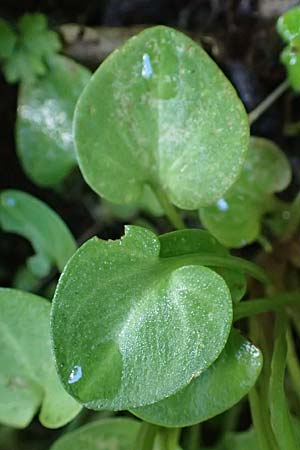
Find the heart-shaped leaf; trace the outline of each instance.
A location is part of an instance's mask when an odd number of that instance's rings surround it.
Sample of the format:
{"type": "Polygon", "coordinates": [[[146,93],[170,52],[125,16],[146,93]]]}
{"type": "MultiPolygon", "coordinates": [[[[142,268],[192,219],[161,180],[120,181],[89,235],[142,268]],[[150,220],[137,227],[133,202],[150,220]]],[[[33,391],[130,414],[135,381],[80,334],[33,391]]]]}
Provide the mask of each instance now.
{"type": "Polygon", "coordinates": [[[54,443],[50,450],[97,450],[133,450],[134,446],[141,424],[142,423],[136,420],[125,418],[114,418],[97,421],[81,427],[72,432],[65,434],[54,443]]]}
{"type": "Polygon", "coordinates": [[[95,191],[108,200],[117,203],[129,203],[137,200],[146,184],[157,190],[163,190],[175,205],[187,209],[196,209],[217,200],[233,184],[240,172],[247,150],[249,129],[247,115],[232,86],[221,71],[202,48],[185,35],[170,28],[160,26],[147,29],[110,55],[94,74],[80,98],[76,108],[75,123],[75,140],[80,168],[86,181],[95,191]]]}
{"type": "Polygon", "coordinates": [[[260,222],[263,214],[274,209],[274,200],[273,193],[281,191],[289,184],[291,177],[291,172],[288,161],[285,156],[277,146],[272,142],[262,138],[251,138],[248,156],[239,180],[233,185],[223,198],[219,199],[215,205],[200,209],[200,217],[203,224],[220,242],[229,247],[240,247],[255,240],[260,232],[260,222]]]}
{"type": "Polygon", "coordinates": [[[0,373],[0,422],[18,428],[27,427],[41,404],[40,420],[43,425],[50,428],[56,428],[65,424],[73,418],[80,410],[80,405],[65,392],[61,385],[57,376],[51,351],[49,327],[50,321],[50,303],[44,299],[35,295],[12,289],[0,288],[0,358],[1,362],[0,373]]]}
{"type": "Polygon", "coordinates": [[[71,60],[61,56],[54,56],[49,61],[49,70],[45,75],[34,82],[25,82],[21,84],[18,102],[18,111],[16,131],[18,153],[24,169],[29,178],[37,184],[43,186],[56,186],[76,165],[73,142],[72,129],[72,123],[75,105],[80,94],[90,78],[90,74],[88,70],[71,60]]]}
{"type": "Polygon", "coordinates": [[[233,406],[245,395],[246,395],[254,384],[260,372],[262,365],[262,356],[259,350],[236,331],[232,330],[230,336],[224,349],[218,359],[203,373],[186,387],[174,395],[152,405],[130,410],[135,414],[147,421],[164,426],[171,427],[182,427],[198,423],[206,420],[217,415],[233,406]]]}
{"type": "Polygon", "coordinates": [[[91,239],[78,250],[68,263],[60,279],[53,303],[52,318],[52,331],[58,372],[67,391],[86,406],[95,409],[127,409],[152,403],[168,396],[187,385],[193,377],[198,375],[216,360],[226,343],[232,322],[232,303],[229,291],[223,279],[215,272],[194,261],[196,255],[181,255],[177,257],[160,257],[160,245],[158,237],[152,231],[137,227],[126,227],[125,237],[117,241],[103,241],[97,238],[91,239]]]}
{"type": "Polygon", "coordinates": [[[65,224],[56,213],[45,204],[27,193],[15,190],[5,190],[0,195],[0,225],[6,231],[16,233],[26,238],[31,242],[36,254],[28,260],[29,266],[33,273],[39,276],[46,276],[52,265],[56,265],[59,270],[62,271],[66,263],[75,251],[77,246],[75,241],[71,233],[65,224]]]}

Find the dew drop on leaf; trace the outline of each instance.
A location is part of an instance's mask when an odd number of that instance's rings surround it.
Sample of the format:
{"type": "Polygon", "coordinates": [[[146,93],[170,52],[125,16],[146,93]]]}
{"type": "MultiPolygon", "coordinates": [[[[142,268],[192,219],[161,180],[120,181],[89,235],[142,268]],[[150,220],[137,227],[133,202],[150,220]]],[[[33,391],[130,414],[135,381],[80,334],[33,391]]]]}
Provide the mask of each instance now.
{"type": "Polygon", "coordinates": [[[150,58],[148,54],[146,52],[143,56],[143,63],[142,72],[142,76],[147,79],[151,78],[153,74],[153,71],[150,58]]]}
{"type": "Polygon", "coordinates": [[[82,370],[81,366],[77,365],[75,365],[72,369],[68,380],[68,384],[72,384],[78,382],[82,377],[82,370]]]}
{"type": "Polygon", "coordinates": [[[217,206],[220,211],[224,211],[228,210],[229,207],[227,201],[225,199],[221,198],[219,201],[218,199],[217,206]]]}

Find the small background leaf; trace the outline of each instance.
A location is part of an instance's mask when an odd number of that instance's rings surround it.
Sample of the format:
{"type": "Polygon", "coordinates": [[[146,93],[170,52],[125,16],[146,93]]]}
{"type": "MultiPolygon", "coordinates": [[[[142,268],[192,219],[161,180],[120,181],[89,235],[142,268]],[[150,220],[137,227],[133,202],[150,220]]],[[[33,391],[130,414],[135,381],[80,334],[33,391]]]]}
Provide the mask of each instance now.
{"type": "Polygon", "coordinates": [[[283,39],[287,44],[281,54],[281,61],[286,67],[291,87],[296,91],[300,91],[300,7],[298,6],[291,9],[280,17],[277,22],[277,30],[283,39]]]}
{"type": "Polygon", "coordinates": [[[200,217],[203,224],[220,242],[229,247],[241,247],[255,240],[260,232],[260,223],[262,215],[273,210],[275,206],[274,198],[272,194],[282,190],[289,184],[291,177],[291,170],[288,162],[285,156],[277,146],[270,141],[262,138],[251,138],[248,156],[240,177],[238,181],[234,184],[223,198],[218,200],[215,205],[205,208],[200,208],[200,217]]]}
{"type": "MultiPolygon", "coordinates": [[[[47,59],[59,51],[61,46],[58,34],[52,31],[48,30],[46,17],[42,14],[26,14],[20,18],[18,25],[19,34],[16,34],[15,41],[13,47],[7,56],[4,62],[3,67],[4,74],[8,82],[13,83],[19,81],[29,82],[34,80],[37,76],[44,75],[47,71],[47,59]]],[[[7,37],[7,32],[5,36],[7,37]]]]}
{"type": "Polygon", "coordinates": [[[57,214],[45,204],[32,196],[24,192],[13,190],[5,190],[0,195],[0,225],[6,231],[16,233],[28,239],[31,243],[37,255],[29,259],[28,264],[33,273],[39,276],[46,276],[52,265],[56,265],[59,270],[62,271],[66,263],[75,251],[77,246],[75,241],[71,233],[67,227],[57,214]]]}
{"type": "Polygon", "coordinates": [[[136,438],[140,428],[141,422],[132,419],[124,418],[116,418],[98,421],[84,426],[72,432],[65,434],[53,444],[50,450],[93,450],[97,449],[102,450],[133,450],[136,438]]]}
{"type": "Polygon", "coordinates": [[[76,165],[72,133],[72,124],[74,109],[79,96],[90,78],[90,72],[82,66],[67,58],[60,56],[54,56],[48,62],[49,66],[48,71],[43,77],[31,83],[25,82],[21,84],[18,103],[18,111],[16,131],[18,153],[24,169],[29,178],[37,184],[43,186],[49,186],[53,187],[63,180],[76,165]]]}
{"type": "Polygon", "coordinates": [[[41,404],[40,420],[43,425],[50,428],[60,427],[72,419],[79,412],[80,407],[63,389],[57,376],[50,347],[49,321],[50,315],[50,303],[40,297],[17,290],[0,288],[0,357],[1,361],[0,376],[0,422],[19,428],[27,427],[41,404]]]}

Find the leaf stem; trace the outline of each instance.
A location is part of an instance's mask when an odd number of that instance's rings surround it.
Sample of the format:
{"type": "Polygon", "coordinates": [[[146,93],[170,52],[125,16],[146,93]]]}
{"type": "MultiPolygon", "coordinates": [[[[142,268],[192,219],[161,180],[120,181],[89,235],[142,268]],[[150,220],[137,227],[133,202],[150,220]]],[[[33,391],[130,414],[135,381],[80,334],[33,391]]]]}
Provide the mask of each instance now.
{"type": "Polygon", "coordinates": [[[162,190],[155,187],[156,186],[150,185],[151,188],[158,200],[162,208],[172,225],[173,225],[175,229],[182,229],[186,228],[186,227],[182,219],[176,209],[169,200],[167,196],[162,190]]]}
{"type": "Polygon", "coordinates": [[[174,259],[178,264],[183,265],[201,265],[211,267],[222,267],[244,272],[248,273],[254,278],[261,282],[266,284],[271,283],[264,269],[249,261],[238,257],[232,256],[217,256],[209,254],[201,253],[192,253],[178,256],[165,258],[169,260],[174,259]]]}
{"type": "Polygon", "coordinates": [[[261,450],[273,450],[268,440],[266,432],[265,421],[263,416],[262,409],[260,403],[260,399],[256,387],[253,387],[248,394],[248,395],[253,423],[256,433],[260,449],[261,450]]]}
{"type": "Polygon", "coordinates": [[[287,368],[293,385],[294,391],[298,398],[298,404],[300,404],[300,367],[299,362],[296,351],[292,334],[290,325],[287,330],[287,349],[288,347],[287,356],[287,368]]]}
{"type": "Polygon", "coordinates": [[[136,442],[135,449],[138,450],[153,450],[155,439],[158,429],[158,427],[149,423],[145,422],[143,422],[137,437],[136,442]]]}
{"type": "Polygon", "coordinates": [[[177,450],[178,446],[178,442],[179,436],[181,429],[179,428],[162,428],[162,433],[164,437],[164,446],[162,450],[177,450]]]}
{"type": "Polygon", "coordinates": [[[288,89],[289,85],[289,81],[286,79],[259,104],[255,109],[248,114],[249,122],[250,125],[252,125],[270,106],[288,89]]]}
{"type": "Polygon", "coordinates": [[[269,298],[262,298],[245,301],[235,305],[234,310],[234,321],[236,321],[243,318],[270,311],[280,311],[286,306],[290,305],[294,303],[300,303],[300,289],[278,294],[269,298]]]}
{"type": "Polygon", "coordinates": [[[290,217],[288,222],[284,233],[281,240],[284,242],[292,238],[294,234],[295,234],[300,223],[300,193],[298,193],[298,194],[293,201],[291,205],[289,213],[290,213],[290,217]]]}
{"type": "Polygon", "coordinates": [[[187,450],[198,450],[200,446],[200,435],[201,437],[200,430],[201,432],[200,424],[197,424],[190,427],[189,426],[188,434],[189,432],[188,437],[187,450]]]}
{"type": "Polygon", "coordinates": [[[269,399],[271,420],[271,424],[275,436],[279,445],[280,450],[297,450],[298,448],[295,437],[290,414],[284,388],[285,370],[286,366],[287,348],[286,336],[287,328],[287,319],[285,313],[277,314],[275,328],[275,338],[273,354],[271,365],[271,372],[269,392],[269,399]]]}

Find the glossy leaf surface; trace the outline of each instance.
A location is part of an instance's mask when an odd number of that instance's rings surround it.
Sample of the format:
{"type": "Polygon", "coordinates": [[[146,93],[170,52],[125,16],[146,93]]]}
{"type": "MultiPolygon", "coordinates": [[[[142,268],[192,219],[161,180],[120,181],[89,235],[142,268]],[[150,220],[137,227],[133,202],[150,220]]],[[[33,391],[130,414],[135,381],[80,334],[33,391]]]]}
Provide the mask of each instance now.
{"type": "Polygon", "coordinates": [[[273,193],[281,191],[289,184],[291,177],[291,172],[288,161],[285,156],[277,146],[270,141],[262,138],[251,138],[248,156],[239,180],[234,184],[224,197],[218,200],[215,205],[205,208],[200,209],[200,217],[203,224],[220,242],[229,247],[241,247],[255,240],[260,232],[260,223],[262,215],[274,208],[274,200],[273,193]]]}
{"type": "Polygon", "coordinates": [[[65,392],[58,379],[55,368],[50,346],[49,320],[50,314],[50,303],[40,297],[17,290],[0,288],[0,358],[1,362],[0,375],[0,422],[18,428],[27,427],[41,405],[39,419],[43,425],[50,428],[60,427],[72,419],[80,411],[80,406],[65,392]]]}
{"type": "Polygon", "coordinates": [[[277,30],[287,44],[282,53],[281,54],[281,59],[287,70],[291,87],[297,91],[300,91],[300,7],[298,6],[291,9],[284,14],[278,19],[277,26],[277,30]]]}
{"type": "Polygon", "coordinates": [[[128,203],[138,200],[146,183],[164,191],[175,205],[185,209],[194,209],[217,200],[233,183],[239,174],[245,157],[248,144],[248,120],[245,111],[232,86],[209,56],[198,45],[185,35],[170,28],[160,26],[147,29],[129,41],[107,58],[94,75],[79,100],[75,116],[75,140],[80,168],[86,181],[95,191],[108,200],[117,203],[128,203]]]}
{"type": "Polygon", "coordinates": [[[230,336],[224,349],[218,359],[209,368],[182,390],[174,395],[155,404],[132,410],[131,411],[138,416],[149,422],[168,427],[181,427],[199,423],[217,415],[233,406],[249,391],[256,381],[262,366],[262,356],[259,350],[236,331],[232,330],[230,336]]]}
{"type": "Polygon", "coordinates": [[[0,225],[6,231],[16,233],[26,238],[31,242],[36,254],[28,260],[29,267],[37,276],[46,276],[52,265],[56,265],[61,272],[68,260],[76,250],[76,243],[71,233],[65,224],[56,213],[45,204],[36,198],[24,192],[13,190],[5,190],[0,195],[0,225]]]}
{"type": "Polygon", "coordinates": [[[50,450],[94,450],[98,449],[109,450],[133,450],[136,438],[140,428],[141,423],[135,420],[124,418],[117,418],[113,419],[107,419],[99,421],[83,426],[72,432],[64,434],[61,438],[56,441],[50,450]]]}
{"type": "Polygon", "coordinates": [[[80,94],[90,78],[90,74],[88,70],[71,60],[61,56],[54,56],[49,62],[49,70],[46,75],[31,83],[25,82],[21,84],[18,103],[18,111],[16,131],[17,139],[17,150],[24,169],[29,178],[37,184],[43,186],[56,186],[76,165],[73,142],[72,129],[72,123],[75,105],[80,94]]]}
{"type": "Polygon", "coordinates": [[[168,396],[188,384],[190,380],[212,364],[225,346],[232,322],[232,303],[229,291],[223,279],[213,271],[200,265],[193,265],[193,260],[185,257],[160,257],[160,243],[158,237],[150,230],[131,226],[125,228],[125,237],[116,241],[103,241],[97,238],[91,239],[78,250],[68,263],[62,275],[54,298],[52,314],[52,330],[58,371],[65,388],[84,405],[96,409],[126,409],[152,403],[168,396]]]}

